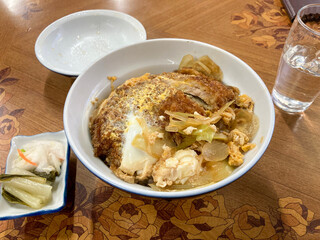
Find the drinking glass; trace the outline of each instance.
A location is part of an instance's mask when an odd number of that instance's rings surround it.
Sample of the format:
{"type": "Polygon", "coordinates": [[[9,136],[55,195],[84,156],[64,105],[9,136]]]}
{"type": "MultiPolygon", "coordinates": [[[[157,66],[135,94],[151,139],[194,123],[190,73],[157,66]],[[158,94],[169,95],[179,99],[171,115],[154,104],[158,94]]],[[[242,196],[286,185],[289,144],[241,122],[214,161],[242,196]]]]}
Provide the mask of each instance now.
{"type": "Polygon", "coordinates": [[[320,86],[320,4],[310,4],[300,9],[297,14],[285,43],[278,69],[278,71],[274,87],[272,93],[273,100],[276,106],[285,111],[292,113],[304,112],[313,102],[319,94],[320,86]]]}

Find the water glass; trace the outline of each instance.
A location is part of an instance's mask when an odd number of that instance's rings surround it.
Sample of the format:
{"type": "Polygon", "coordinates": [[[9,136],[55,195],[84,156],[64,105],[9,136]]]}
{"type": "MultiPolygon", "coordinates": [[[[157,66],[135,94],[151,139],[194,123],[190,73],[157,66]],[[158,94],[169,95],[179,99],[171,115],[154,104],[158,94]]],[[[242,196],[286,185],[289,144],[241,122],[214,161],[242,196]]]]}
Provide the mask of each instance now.
{"type": "Polygon", "coordinates": [[[285,44],[281,58],[275,83],[272,93],[273,100],[276,106],[285,111],[292,113],[304,112],[313,102],[320,92],[320,4],[310,4],[300,9],[298,12],[291,28],[285,44]]]}

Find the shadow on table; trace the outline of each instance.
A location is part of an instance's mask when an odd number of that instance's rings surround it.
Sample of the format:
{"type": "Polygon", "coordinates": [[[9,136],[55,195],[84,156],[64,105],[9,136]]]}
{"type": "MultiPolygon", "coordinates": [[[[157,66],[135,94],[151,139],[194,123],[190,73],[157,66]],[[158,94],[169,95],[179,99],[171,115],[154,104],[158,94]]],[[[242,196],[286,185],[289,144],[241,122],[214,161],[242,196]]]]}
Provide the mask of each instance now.
{"type": "Polygon", "coordinates": [[[290,129],[294,132],[299,128],[306,127],[311,130],[313,124],[312,121],[314,119],[318,119],[319,117],[319,105],[317,99],[307,110],[301,113],[289,113],[275,106],[276,112],[276,116],[280,115],[290,129]]]}
{"type": "Polygon", "coordinates": [[[57,103],[64,104],[64,102],[69,90],[76,78],[77,77],[70,77],[59,74],[58,73],[50,72],[46,80],[46,82],[44,92],[44,96],[57,102],[57,103]]]}
{"type": "Polygon", "coordinates": [[[287,113],[281,110],[281,115],[284,120],[290,129],[293,130],[297,128],[300,124],[300,122],[304,120],[305,113],[297,114],[293,114],[287,113]]]}
{"type": "Polygon", "coordinates": [[[73,210],[74,206],[75,197],[76,185],[77,160],[76,156],[75,156],[72,151],[71,157],[70,155],[69,166],[68,178],[67,191],[67,201],[66,205],[63,210],[63,211],[67,212],[71,212],[73,210]]]}
{"type": "Polygon", "coordinates": [[[307,144],[308,146],[306,147],[306,142],[312,143],[317,142],[318,137],[316,133],[318,132],[317,126],[317,122],[319,118],[319,109],[310,107],[306,112],[298,114],[290,114],[283,111],[279,111],[282,119],[289,129],[285,129],[281,123],[279,127],[283,138],[285,136],[293,142],[299,145],[302,150],[311,151],[315,153],[319,150],[317,144],[307,144]]]}

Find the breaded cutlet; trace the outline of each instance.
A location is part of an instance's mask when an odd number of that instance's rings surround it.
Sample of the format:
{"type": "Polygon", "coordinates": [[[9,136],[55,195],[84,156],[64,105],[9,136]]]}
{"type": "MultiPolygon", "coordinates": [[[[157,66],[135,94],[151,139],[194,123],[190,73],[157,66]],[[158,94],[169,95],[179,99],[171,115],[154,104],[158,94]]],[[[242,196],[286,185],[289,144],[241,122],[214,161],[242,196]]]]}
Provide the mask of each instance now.
{"type": "MultiPolygon", "coordinates": [[[[163,73],[159,75],[146,74],[140,77],[130,79],[113,91],[108,98],[103,101],[92,115],[90,125],[90,131],[95,155],[105,161],[113,169],[118,169],[121,165],[123,154],[123,147],[126,140],[124,136],[128,128],[128,116],[134,115],[135,117],[144,119],[148,126],[153,126],[164,129],[168,119],[164,112],[167,110],[172,111],[191,113],[197,112],[203,115],[207,114],[205,109],[216,110],[228,102],[235,99],[238,93],[236,89],[226,86],[220,82],[203,75],[190,75],[177,72],[172,73],[163,73]],[[164,119],[160,120],[162,115],[164,119]]],[[[121,178],[125,180],[128,173],[119,174],[115,173],[121,178]]]]}
{"type": "Polygon", "coordinates": [[[203,103],[205,103],[205,107],[212,111],[216,111],[228,102],[236,98],[234,97],[240,93],[235,87],[226,86],[221,82],[209,77],[202,74],[194,75],[184,74],[178,71],[179,72],[174,72],[164,73],[158,76],[160,78],[176,89],[180,90],[185,93],[202,100],[203,103]]]}

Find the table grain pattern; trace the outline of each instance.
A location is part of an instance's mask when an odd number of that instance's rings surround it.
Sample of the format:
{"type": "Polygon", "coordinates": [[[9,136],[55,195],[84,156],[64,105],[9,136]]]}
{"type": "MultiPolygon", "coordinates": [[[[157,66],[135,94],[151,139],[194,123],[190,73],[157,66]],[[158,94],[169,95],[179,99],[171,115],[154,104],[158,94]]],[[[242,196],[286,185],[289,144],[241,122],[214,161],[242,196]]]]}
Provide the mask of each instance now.
{"type": "MultiPolygon", "coordinates": [[[[190,198],[174,199],[161,199],[149,198],[127,193],[102,182],[86,169],[75,156],[71,154],[69,174],[67,204],[65,208],[58,213],[0,221],[0,239],[108,239],[117,240],[140,239],[165,240],[182,239],[230,239],[234,240],[251,239],[320,239],[320,129],[320,103],[318,98],[313,105],[302,115],[289,115],[276,108],[276,123],[273,137],[267,150],[258,163],[245,175],[231,184],[214,192],[190,198]]],[[[103,1],[65,0],[0,0],[0,172],[4,173],[6,159],[10,146],[10,139],[17,135],[32,135],[44,132],[55,132],[63,129],[63,107],[68,91],[75,79],[52,72],[39,63],[34,52],[34,44],[41,31],[52,22],[70,13],[90,9],[108,9],[120,11],[131,15],[136,18],[145,26],[148,39],[169,37],[191,39],[205,42],[224,49],[239,57],[251,66],[261,77],[271,92],[283,46],[290,27],[290,21],[284,10],[280,0],[174,0],[107,0],[103,1]]]]}

